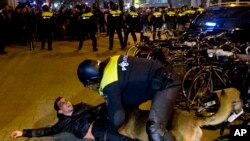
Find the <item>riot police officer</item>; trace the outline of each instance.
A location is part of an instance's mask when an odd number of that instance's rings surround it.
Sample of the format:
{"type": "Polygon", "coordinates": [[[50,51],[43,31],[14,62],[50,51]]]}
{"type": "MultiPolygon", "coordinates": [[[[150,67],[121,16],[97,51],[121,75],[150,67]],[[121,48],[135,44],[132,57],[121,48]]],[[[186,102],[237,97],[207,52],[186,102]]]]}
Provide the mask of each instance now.
{"type": "Polygon", "coordinates": [[[149,141],[174,141],[174,138],[167,128],[171,125],[170,118],[173,112],[175,101],[180,91],[180,81],[178,77],[172,74],[170,70],[158,61],[153,60],[149,60],[145,58],[139,58],[130,56],[116,55],[108,58],[102,62],[95,60],[85,59],[79,66],[77,72],[79,80],[84,84],[84,86],[93,90],[99,90],[99,93],[104,96],[107,105],[110,130],[117,131],[125,121],[126,113],[126,109],[133,108],[138,108],[137,106],[148,100],[152,100],[152,104],[147,123],[146,128],[148,135],[149,141]]]}
{"type": "Polygon", "coordinates": [[[133,38],[134,43],[138,42],[137,41],[137,38],[135,33],[136,31],[137,25],[139,22],[139,17],[137,12],[136,11],[134,6],[131,6],[130,8],[130,12],[126,15],[125,20],[124,36],[124,47],[126,47],[127,46],[128,36],[130,32],[133,38]]]}
{"type": "Polygon", "coordinates": [[[109,50],[112,50],[113,48],[113,40],[115,31],[117,32],[120,43],[122,49],[124,49],[122,33],[121,31],[123,22],[123,16],[121,11],[119,9],[118,11],[118,6],[117,4],[113,4],[112,9],[109,14],[108,17],[108,21],[109,37],[109,50]]]}
{"type": "Polygon", "coordinates": [[[45,47],[45,43],[47,39],[48,41],[48,50],[52,50],[52,46],[53,32],[54,27],[55,23],[55,20],[52,12],[50,12],[49,7],[46,5],[45,5],[42,7],[43,11],[39,19],[38,24],[38,32],[40,36],[41,44],[41,49],[43,50],[45,47]]]}
{"type": "Polygon", "coordinates": [[[97,40],[96,36],[97,28],[97,23],[96,19],[94,15],[91,11],[91,8],[89,7],[85,7],[83,14],[81,15],[79,21],[80,25],[79,30],[80,31],[79,38],[80,39],[79,44],[78,50],[81,50],[83,43],[84,39],[89,35],[89,36],[92,41],[93,51],[98,51],[97,46],[97,40]]]}
{"type": "Polygon", "coordinates": [[[4,49],[5,41],[6,27],[5,19],[4,18],[4,13],[3,15],[2,11],[0,11],[0,54],[7,54],[7,53],[4,49]]]}
{"type": "Polygon", "coordinates": [[[173,8],[169,8],[166,14],[165,15],[166,22],[167,24],[167,28],[170,30],[175,30],[176,29],[177,21],[176,13],[174,9],[173,8]]]}
{"type": "Polygon", "coordinates": [[[162,19],[164,19],[162,14],[159,10],[159,8],[156,8],[152,15],[150,22],[153,27],[153,39],[154,41],[157,33],[158,38],[161,39],[161,33],[160,31],[162,27],[164,20],[162,19]]]}

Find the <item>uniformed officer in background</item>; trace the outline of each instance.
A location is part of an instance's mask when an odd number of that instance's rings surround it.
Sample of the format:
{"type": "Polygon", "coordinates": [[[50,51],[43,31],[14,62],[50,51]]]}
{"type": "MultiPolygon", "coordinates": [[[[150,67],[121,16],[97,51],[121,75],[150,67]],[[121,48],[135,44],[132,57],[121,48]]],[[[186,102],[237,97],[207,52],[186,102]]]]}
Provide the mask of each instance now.
{"type": "Polygon", "coordinates": [[[126,15],[125,20],[124,35],[124,46],[125,48],[127,46],[128,36],[130,32],[133,38],[134,44],[137,42],[137,38],[135,33],[139,22],[139,17],[134,6],[131,6],[130,8],[130,12],[126,15]]]}
{"type": "Polygon", "coordinates": [[[8,53],[4,50],[5,44],[6,30],[6,25],[3,12],[2,11],[1,9],[0,12],[0,54],[6,54],[8,53]]]}
{"type": "Polygon", "coordinates": [[[113,48],[113,40],[115,32],[116,31],[118,35],[118,37],[120,41],[121,48],[124,49],[123,41],[122,32],[121,32],[123,24],[123,15],[121,11],[119,9],[118,11],[118,6],[117,4],[113,4],[112,6],[112,10],[110,12],[108,16],[108,21],[109,37],[109,50],[112,50],[113,48]]]}
{"type": "Polygon", "coordinates": [[[50,12],[50,10],[48,6],[46,5],[45,4],[42,8],[43,11],[39,19],[38,24],[38,33],[40,37],[41,43],[41,49],[43,50],[45,47],[45,43],[47,39],[48,41],[48,50],[52,50],[52,43],[53,35],[53,31],[55,27],[55,19],[52,12],[50,12]]]}
{"type": "Polygon", "coordinates": [[[89,36],[92,41],[93,51],[98,51],[97,46],[97,40],[96,36],[97,28],[97,23],[96,19],[94,15],[91,11],[91,8],[89,7],[85,7],[82,14],[81,15],[79,19],[79,32],[80,30],[79,39],[79,45],[78,50],[82,50],[80,49],[82,48],[84,39],[89,36]]]}
{"type": "Polygon", "coordinates": [[[172,30],[170,31],[176,30],[177,20],[177,16],[176,12],[173,8],[169,8],[168,10],[167,8],[167,11],[165,15],[165,17],[167,25],[167,29],[172,30]]]}
{"type": "Polygon", "coordinates": [[[162,19],[164,19],[162,14],[159,9],[160,8],[155,8],[155,10],[152,15],[150,22],[153,27],[153,39],[154,41],[157,33],[158,38],[161,39],[161,29],[163,25],[164,20],[162,19]]]}

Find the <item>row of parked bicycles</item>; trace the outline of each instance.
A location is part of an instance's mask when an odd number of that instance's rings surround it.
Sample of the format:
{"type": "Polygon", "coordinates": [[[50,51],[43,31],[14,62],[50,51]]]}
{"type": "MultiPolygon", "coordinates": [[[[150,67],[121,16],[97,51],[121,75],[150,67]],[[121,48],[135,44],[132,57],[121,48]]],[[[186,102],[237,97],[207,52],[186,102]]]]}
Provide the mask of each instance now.
{"type": "MultiPolygon", "coordinates": [[[[243,105],[242,110],[237,113],[231,113],[238,116],[233,120],[229,122],[232,122],[237,119],[242,121],[241,124],[246,124],[250,125],[249,117],[250,101],[250,92],[249,88],[250,84],[250,43],[247,42],[243,43],[236,43],[232,42],[226,32],[223,32],[216,35],[208,35],[202,32],[195,37],[191,37],[184,39],[180,37],[177,38],[171,37],[165,40],[158,40],[150,41],[149,37],[145,37],[143,42],[141,42],[129,48],[125,55],[133,55],[131,56],[146,58],[152,60],[158,60],[167,66],[172,66],[172,72],[180,76],[182,80],[182,91],[180,99],[184,101],[185,109],[194,112],[198,116],[210,116],[215,113],[220,105],[215,96],[214,91],[225,88],[234,87],[240,91],[241,95],[240,95],[243,105]]],[[[227,122],[220,126],[221,130],[221,136],[224,136],[224,129],[231,123],[227,122]]]]}

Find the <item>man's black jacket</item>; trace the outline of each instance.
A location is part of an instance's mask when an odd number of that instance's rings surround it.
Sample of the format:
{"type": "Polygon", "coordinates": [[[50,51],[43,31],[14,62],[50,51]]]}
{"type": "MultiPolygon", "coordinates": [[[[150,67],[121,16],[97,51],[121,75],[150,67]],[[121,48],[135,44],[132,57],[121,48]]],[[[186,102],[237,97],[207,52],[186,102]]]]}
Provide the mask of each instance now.
{"type": "Polygon", "coordinates": [[[87,104],[82,103],[78,103],[80,104],[74,105],[74,111],[72,116],[67,116],[60,114],[57,115],[57,116],[59,120],[56,124],[51,127],[47,127],[34,129],[24,129],[23,132],[23,136],[28,137],[37,137],[53,135],[63,132],[68,132],[73,134],[77,137],[79,138],[83,138],[87,132],[88,128],[89,128],[90,124],[98,118],[103,117],[105,117],[105,113],[104,108],[105,110],[105,104],[103,104],[96,106],[95,107],[87,104]]]}

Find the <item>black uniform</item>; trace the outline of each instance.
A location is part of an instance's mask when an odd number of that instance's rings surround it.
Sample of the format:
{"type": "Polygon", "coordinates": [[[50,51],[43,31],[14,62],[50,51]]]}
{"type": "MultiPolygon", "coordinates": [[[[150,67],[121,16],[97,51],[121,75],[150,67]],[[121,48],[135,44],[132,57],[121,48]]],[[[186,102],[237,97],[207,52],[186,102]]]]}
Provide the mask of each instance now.
{"type": "Polygon", "coordinates": [[[38,22],[38,34],[40,35],[41,45],[41,47],[42,51],[45,47],[45,43],[47,39],[48,41],[48,50],[52,50],[52,46],[53,32],[54,27],[55,23],[54,16],[53,18],[53,13],[48,11],[43,11],[41,15],[38,22]]]}
{"type": "Polygon", "coordinates": [[[78,49],[80,50],[82,47],[84,39],[89,35],[90,39],[92,40],[93,50],[93,51],[97,51],[98,50],[97,47],[97,39],[95,35],[96,35],[97,29],[97,22],[95,17],[93,13],[91,12],[87,12],[89,13],[83,13],[80,18],[79,23],[80,21],[80,28],[79,26],[80,33],[79,38],[80,40],[78,49]]]}
{"type": "Polygon", "coordinates": [[[153,40],[155,39],[156,33],[159,39],[162,37],[160,37],[161,35],[160,30],[162,27],[164,21],[163,20],[163,16],[161,12],[157,12],[157,11],[153,13],[150,21],[152,26],[153,26],[153,40]]]}
{"type": "Polygon", "coordinates": [[[4,18],[4,16],[2,12],[0,12],[0,54],[5,54],[8,52],[5,52],[4,47],[5,43],[6,31],[6,24],[4,18]]]}
{"type": "Polygon", "coordinates": [[[168,130],[160,127],[167,127],[168,122],[171,115],[174,104],[180,89],[180,81],[175,77],[171,75],[169,71],[164,67],[164,65],[157,61],[148,60],[144,58],[140,58],[124,56],[114,56],[101,63],[99,71],[101,75],[100,94],[104,94],[108,108],[108,115],[110,122],[110,126],[117,130],[121,126],[124,121],[125,117],[125,109],[132,106],[137,106],[144,102],[148,100],[152,100],[152,104],[147,125],[147,130],[150,140],[155,140],[159,141],[161,137],[162,138],[167,138],[171,141],[171,135],[166,131],[168,130]],[[164,132],[164,135],[160,134],[164,132]]]}
{"type": "Polygon", "coordinates": [[[177,21],[176,12],[172,10],[173,11],[169,10],[165,15],[166,18],[164,19],[166,19],[167,27],[169,30],[176,30],[177,21]]]}
{"type": "Polygon", "coordinates": [[[131,33],[134,42],[137,42],[137,38],[135,33],[136,31],[137,26],[139,22],[139,17],[137,12],[133,11],[129,12],[126,16],[125,20],[124,37],[124,47],[128,46],[127,45],[128,37],[129,33],[131,33]]]}
{"type": "Polygon", "coordinates": [[[123,20],[123,16],[121,11],[119,10],[111,10],[108,16],[108,24],[109,28],[108,26],[109,32],[109,49],[112,50],[113,48],[113,40],[115,32],[116,31],[118,35],[118,37],[120,41],[121,48],[124,48],[123,43],[123,39],[121,30],[122,28],[123,20]]]}

